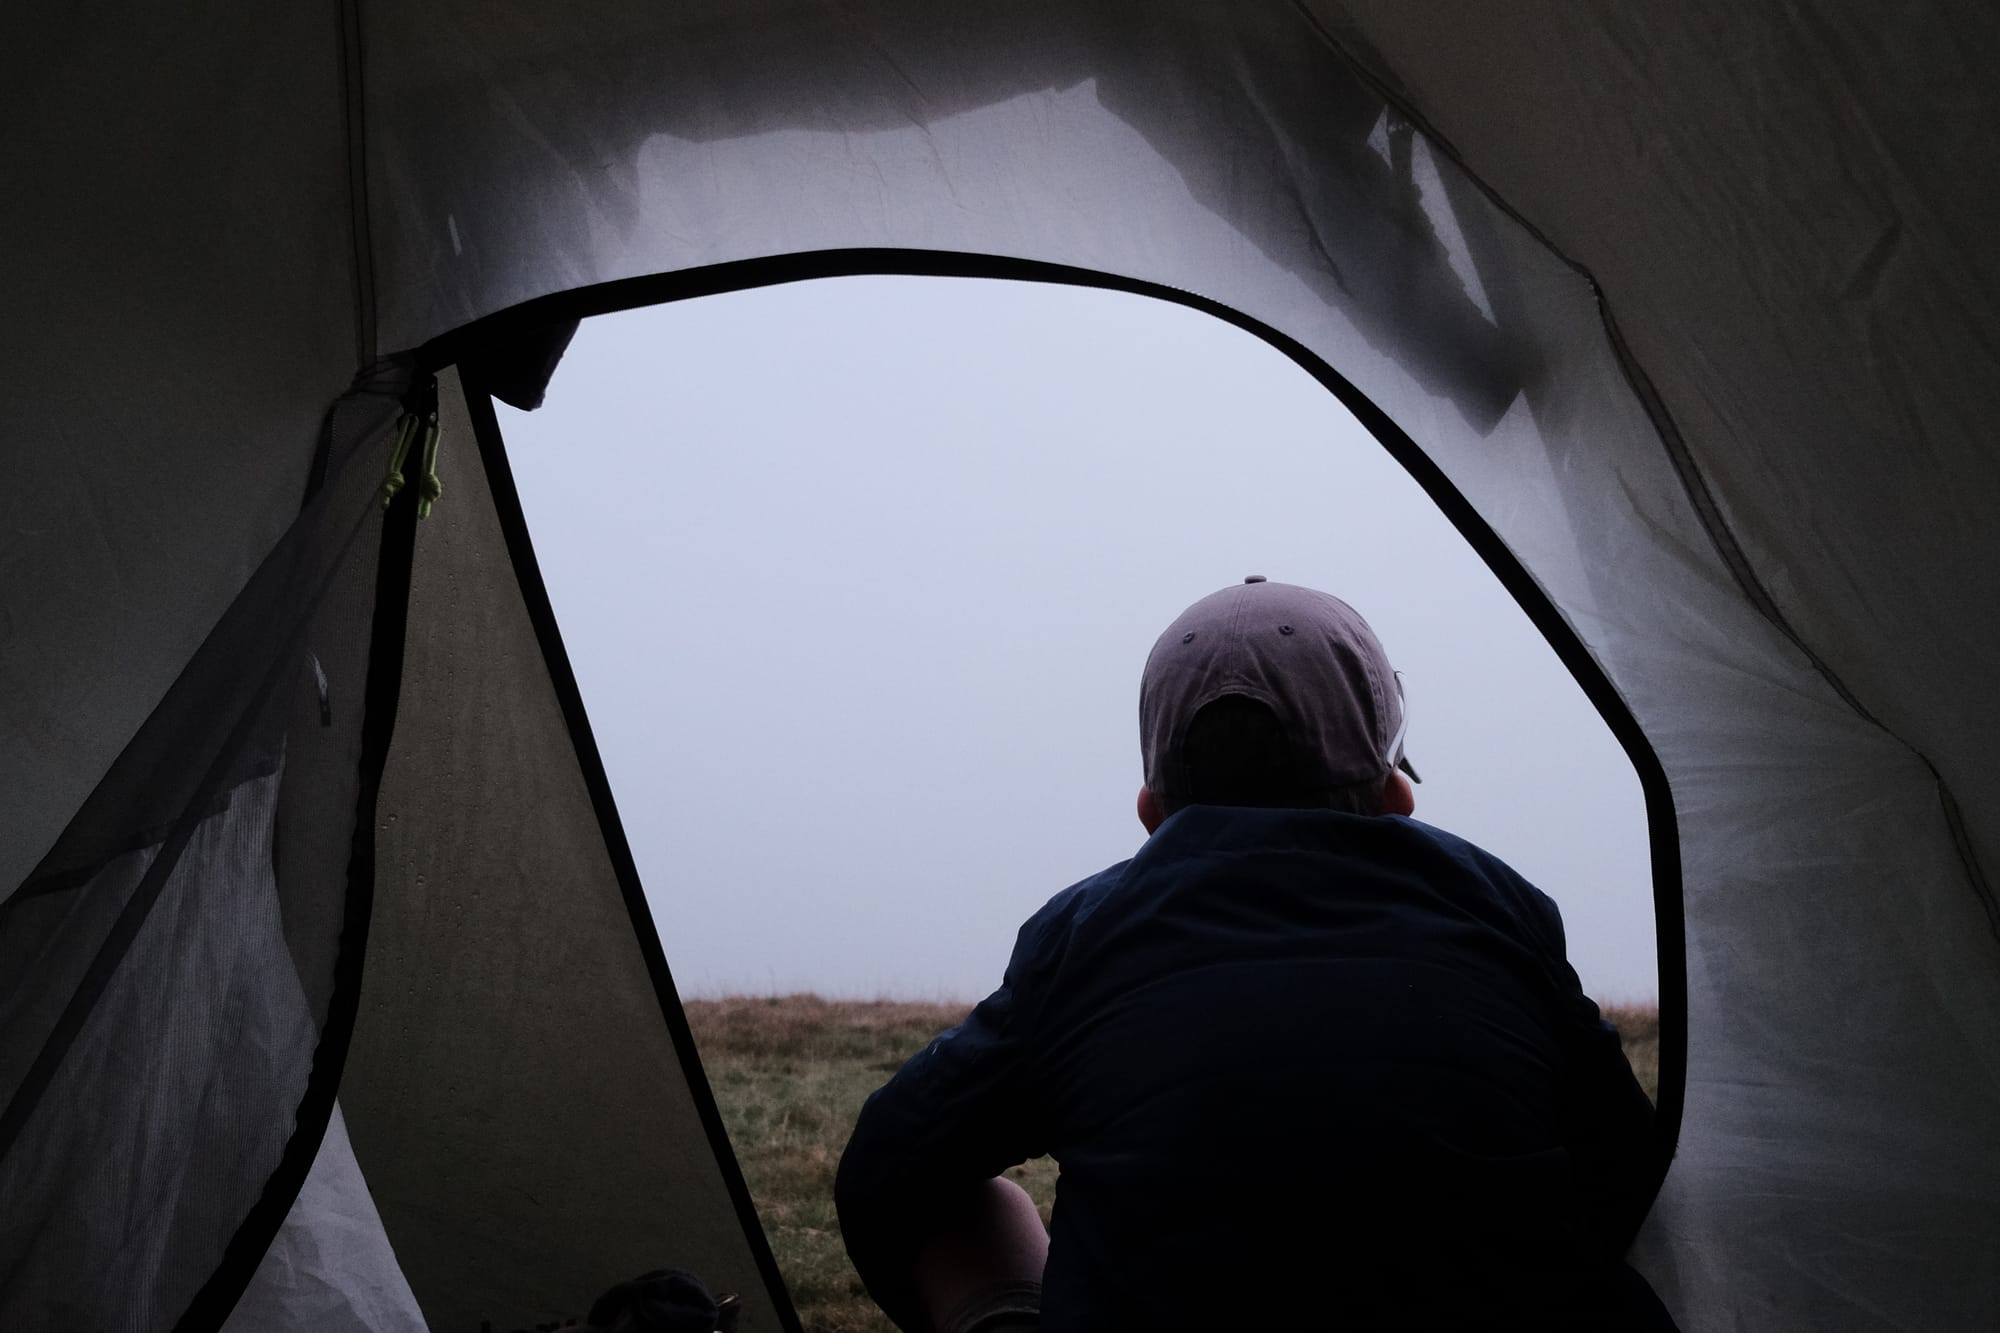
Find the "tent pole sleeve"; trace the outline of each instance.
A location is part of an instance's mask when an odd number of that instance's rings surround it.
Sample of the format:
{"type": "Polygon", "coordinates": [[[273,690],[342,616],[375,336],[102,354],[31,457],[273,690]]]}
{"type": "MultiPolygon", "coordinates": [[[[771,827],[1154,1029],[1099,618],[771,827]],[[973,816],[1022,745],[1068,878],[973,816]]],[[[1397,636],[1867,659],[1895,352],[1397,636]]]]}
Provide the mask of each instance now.
{"type": "Polygon", "coordinates": [[[377,358],[375,273],[367,179],[365,53],[360,0],[341,0],[339,44],[346,153],[346,173],[353,272],[356,362],[366,367],[377,358]]]}

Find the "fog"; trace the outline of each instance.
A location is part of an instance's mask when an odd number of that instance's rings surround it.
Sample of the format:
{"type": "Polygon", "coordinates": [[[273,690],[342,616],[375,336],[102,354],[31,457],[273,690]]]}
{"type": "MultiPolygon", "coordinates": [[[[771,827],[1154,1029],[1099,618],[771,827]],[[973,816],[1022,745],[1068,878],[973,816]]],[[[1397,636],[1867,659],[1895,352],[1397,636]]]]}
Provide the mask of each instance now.
{"type": "Polygon", "coordinates": [[[1406,682],[1420,818],[1470,838],[1507,860],[1559,901],[1584,985],[1602,1000],[1653,999],[1657,990],[1650,872],[1640,785],[1609,731],[1524,615],[1422,491],[1313,379],[1258,339],[1199,313],[1123,293],[973,280],[844,278],[714,297],[587,321],[537,412],[500,414],[534,542],[673,972],[685,995],[810,990],[832,995],[973,999],[996,984],[1020,922],[1054,892],[1136,850],[1138,673],[1155,636],[1189,601],[1252,573],[1334,591],[1369,617],[1406,682]]]}

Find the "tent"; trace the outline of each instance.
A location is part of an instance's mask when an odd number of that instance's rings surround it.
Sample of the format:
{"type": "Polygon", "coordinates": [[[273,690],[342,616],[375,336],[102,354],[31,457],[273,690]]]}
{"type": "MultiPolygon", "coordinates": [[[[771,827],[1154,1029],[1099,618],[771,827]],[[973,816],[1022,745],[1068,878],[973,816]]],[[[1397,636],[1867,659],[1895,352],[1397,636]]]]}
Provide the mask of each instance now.
{"type": "Polygon", "coordinates": [[[1634,1257],[1687,1328],[1994,1328],[2000,1312],[2000,715],[1988,686],[2000,650],[1996,345],[2000,18],[1976,2],[1508,6],[1374,0],[1025,0],[1003,7],[824,1],[151,5],[23,13],[4,52],[0,608],[0,1327],[89,1327],[522,1328],[574,1312],[608,1282],[671,1261],[746,1295],[746,1329],[796,1325],[706,1088],[527,540],[491,402],[535,402],[574,320],[619,307],[839,272],[910,272],[1094,283],[1188,304],[1258,333],[1348,401],[1498,571],[1618,731],[1646,784],[1659,898],[1663,1014],[1661,1192],[1634,1257]]]}

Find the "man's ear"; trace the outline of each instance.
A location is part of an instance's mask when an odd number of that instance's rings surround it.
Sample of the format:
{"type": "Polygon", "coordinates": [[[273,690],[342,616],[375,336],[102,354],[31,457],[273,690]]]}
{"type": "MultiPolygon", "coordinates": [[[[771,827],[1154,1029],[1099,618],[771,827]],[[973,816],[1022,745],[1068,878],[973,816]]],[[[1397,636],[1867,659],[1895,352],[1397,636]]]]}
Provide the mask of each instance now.
{"type": "Polygon", "coordinates": [[[1137,795],[1137,811],[1138,817],[1149,836],[1164,822],[1165,815],[1157,798],[1148,786],[1142,785],[1137,795]]]}
{"type": "Polygon", "coordinates": [[[1415,801],[1413,788],[1406,776],[1393,768],[1384,783],[1381,794],[1381,814],[1409,816],[1414,813],[1415,801]]]}

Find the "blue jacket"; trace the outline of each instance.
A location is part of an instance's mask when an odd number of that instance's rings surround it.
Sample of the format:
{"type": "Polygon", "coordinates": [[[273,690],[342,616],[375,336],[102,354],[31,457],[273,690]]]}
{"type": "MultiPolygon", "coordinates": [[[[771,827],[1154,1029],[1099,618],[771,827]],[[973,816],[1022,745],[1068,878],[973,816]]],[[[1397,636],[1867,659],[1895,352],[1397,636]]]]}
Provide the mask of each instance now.
{"type": "Polygon", "coordinates": [[[928,1227],[968,1187],[1036,1155],[1051,1154],[1061,1166],[1044,1287],[1044,1331],[1262,1327],[1603,1327],[1653,1181],[1652,1108],[1569,964],[1556,905],[1496,858],[1445,832],[1403,817],[1195,806],[1168,818],[1135,856],[1059,893],[1022,928],[1002,985],[869,1098],[840,1165],[836,1194],[845,1240],[870,1293],[903,1328],[924,1324],[906,1277],[928,1227]]]}

